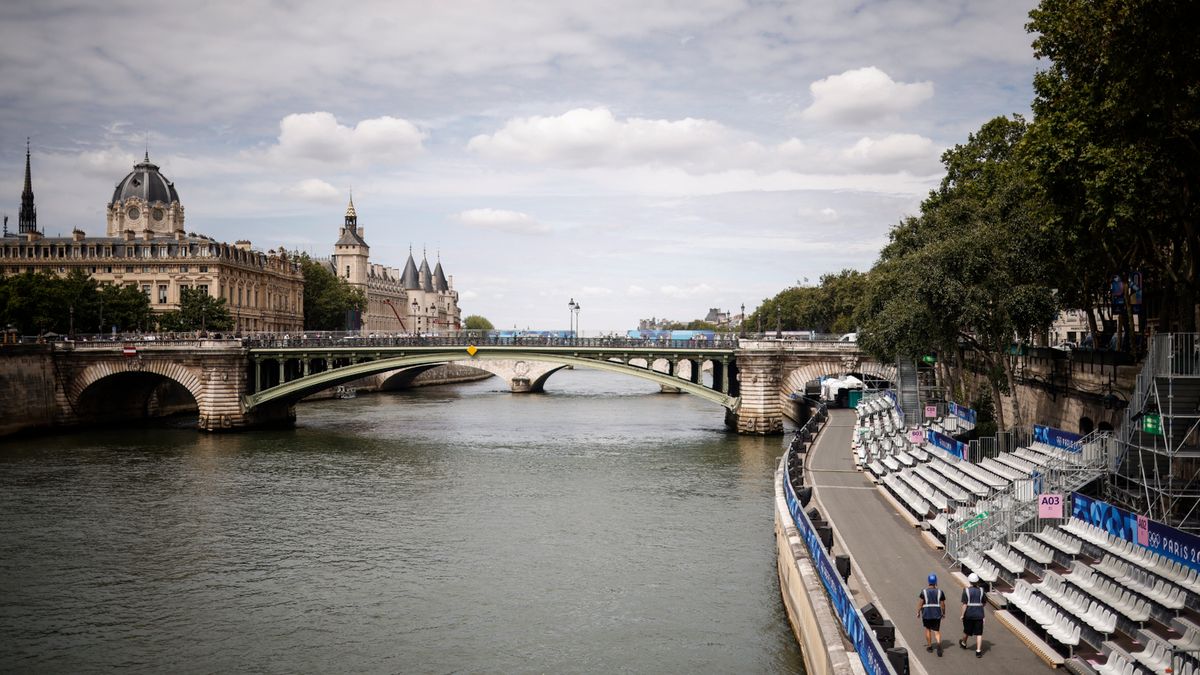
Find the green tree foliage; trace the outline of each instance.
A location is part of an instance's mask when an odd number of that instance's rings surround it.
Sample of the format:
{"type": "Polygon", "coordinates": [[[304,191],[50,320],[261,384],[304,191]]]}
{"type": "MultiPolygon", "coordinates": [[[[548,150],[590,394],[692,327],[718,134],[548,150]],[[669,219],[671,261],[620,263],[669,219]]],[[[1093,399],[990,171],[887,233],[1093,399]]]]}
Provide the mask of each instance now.
{"type": "Polygon", "coordinates": [[[494,326],[489,320],[482,316],[476,315],[470,315],[465,318],[464,323],[465,330],[493,330],[494,326]]]}
{"type": "Polygon", "coordinates": [[[344,280],[336,276],[323,264],[314,260],[305,253],[297,253],[304,276],[304,328],[311,330],[346,330],[346,312],[351,311],[366,311],[366,295],[361,289],[353,287],[344,280]]]}
{"type": "Polygon", "coordinates": [[[1030,161],[1052,207],[1046,222],[1061,235],[1060,248],[1064,253],[1065,299],[1085,310],[1096,296],[1102,296],[1107,277],[1142,269],[1149,303],[1157,307],[1163,327],[1196,330],[1197,273],[1200,265],[1200,44],[1195,35],[1196,3],[1147,0],[1044,0],[1030,14],[1036,55],[1050,63],[1034,77],[1034,123],[1027,142],[1030,161]]]}
{"type": "Polygon", "coordinates": [[[960,345],[970,346],[984,360],[994,400],[1013,387],[1014,358],[1010,355],[1013,337],[1030,342],[1034,333],[1048,326],[1058,310],[1053,289],[1053,242],[1042,224],[1045,209],[1017,150],[1027,128],[1023,119],[998,117],[984,124],[968,141],[945,152],[942,159],[948,174],[922,204],[920,216],[906,219],[891,232],[890,240],[872,274],[857,318],[864,327],[859,346],[880,357],[911,356],[932,351],[953,356],[961,368],[960,345]]]}
{"type": "Polygon", "coordinates": [[[784,331],[810,330],[820,333],[844,333],[853,331],[855,327],[853,316],[866,284],[866,275],[854,270],[844,270],[836,274],[822,275],[819,286],[797,286],[786,289],[772,298],[766,299],[746,319],[746,325],[757,327],[760,320],[764,331],[773,331],[779,323],[784,331]]]}
{"type": "Polygon", "coordinates": [[[136,286],[100,285],[82,270],[74,270],[63,277],[47,273],[26,273],[0,278],[0,320],[6,328],[9,324],[24,334],[40,334],[48,332],[68,334],[73,327],[76,334],[106,332],[114,326],[120,331],[150,330],[154,326],[149,300],[136,286]]]}
{"type": "Polygon", "coordinates": [[[230,330],[233,326],[234,322],[224,298],[214,298],[204,291],[193,288],[181,289],[180,309],[168,312],[159,316],[159,328],[164,331],[230,330]]]}

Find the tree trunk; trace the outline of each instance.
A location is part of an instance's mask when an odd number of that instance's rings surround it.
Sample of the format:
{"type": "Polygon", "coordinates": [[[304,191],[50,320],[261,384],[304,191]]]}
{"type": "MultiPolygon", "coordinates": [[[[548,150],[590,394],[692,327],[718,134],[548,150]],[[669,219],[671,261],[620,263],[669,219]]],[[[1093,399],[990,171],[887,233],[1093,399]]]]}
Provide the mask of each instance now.
{"type": "Polygon", "coordinates": [[[1009,391],[1013,402],[1013,418],[1012,425],[1015,429],[1023,424],[1023,416],[1021,410],[1020,401],[1014,375],[1014,366],[1015,356],[1005,356],[1003,360],[1004,369],[1009,391]]]}

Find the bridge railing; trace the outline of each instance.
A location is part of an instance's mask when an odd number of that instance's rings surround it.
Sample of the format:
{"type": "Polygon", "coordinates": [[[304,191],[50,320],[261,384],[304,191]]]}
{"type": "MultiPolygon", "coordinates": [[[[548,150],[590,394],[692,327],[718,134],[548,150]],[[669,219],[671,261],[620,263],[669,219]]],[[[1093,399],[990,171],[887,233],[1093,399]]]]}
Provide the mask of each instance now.
{"type": "Polygon", "coordinates": [[[471,345],[478,347],[495,346],[584,348],[661,348],[730,350],[738,347],[738,340],[668,340],[638,339],[618,337],[606,338],[570,338],[527,336],[504,337],[500,336],[456,336],[422,335],[366,336],[352,334],[339,336],[259,336],[242,338],[242,345],[251,348],[349,347],[464,347],[471,345]]]}

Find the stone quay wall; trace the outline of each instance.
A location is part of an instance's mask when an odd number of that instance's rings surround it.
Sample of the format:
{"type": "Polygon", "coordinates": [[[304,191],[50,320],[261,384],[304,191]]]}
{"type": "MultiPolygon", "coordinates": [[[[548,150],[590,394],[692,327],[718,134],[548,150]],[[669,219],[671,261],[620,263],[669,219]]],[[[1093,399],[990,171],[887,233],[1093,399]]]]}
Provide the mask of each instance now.
{"type": "Polygon", "coordinates": [[[51,348],[47,345],[10,345],[0,348],[0,412],[0,437],[32,431],[47,429],[53,426],[58,405],[55,395],[55,375],[51,348]]]}

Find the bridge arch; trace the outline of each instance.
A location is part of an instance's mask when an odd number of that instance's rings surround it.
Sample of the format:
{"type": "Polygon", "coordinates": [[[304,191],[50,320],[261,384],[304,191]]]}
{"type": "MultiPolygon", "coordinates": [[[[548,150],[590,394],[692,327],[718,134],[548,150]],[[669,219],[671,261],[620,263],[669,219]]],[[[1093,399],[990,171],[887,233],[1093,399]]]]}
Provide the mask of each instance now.
{"type": "Polygon", "coordinates": [[[739,398],[654,370],[611,361],[585,358],[566,354],[550,354],[479,351],[469,359],[464,359],[460,350],[431,352],[365,361],[332,370],[307,375],[245,397],[244,408],[248,411],[268,403],[280,401],[294,402],[318,391],[382,372],[455,362],[506,377],[507,372],[489,362],[505,361],[539,365],[528,369],[528,391],[537,391],[533,386],[540,386],[553,373],[569,365],[630,375],[680,389],[685,392],[719,404],[730,410],[737,410],[739,398]]]}
{"type": "Polygon", "coordinates": [[[106,422],[150,417],[184,410],[201,409],[204,401],[204,387],[198,375],[180,363],[151,359],[130,359],[122,361],[109,361],[93,364],[72,379],[66,393],[73,414],[81,421],[106,422]]]}
{"type": "Polygon", "coordinates": [[[809,362],[788,372],[781,380],[780,394],[781,402],[785,401],[793,392],[804,391],[808,382],[829,376],[857,373],[896,383],[897,369],[894,364],[886,364],[874,361],[838,359],[809,362]]]}

